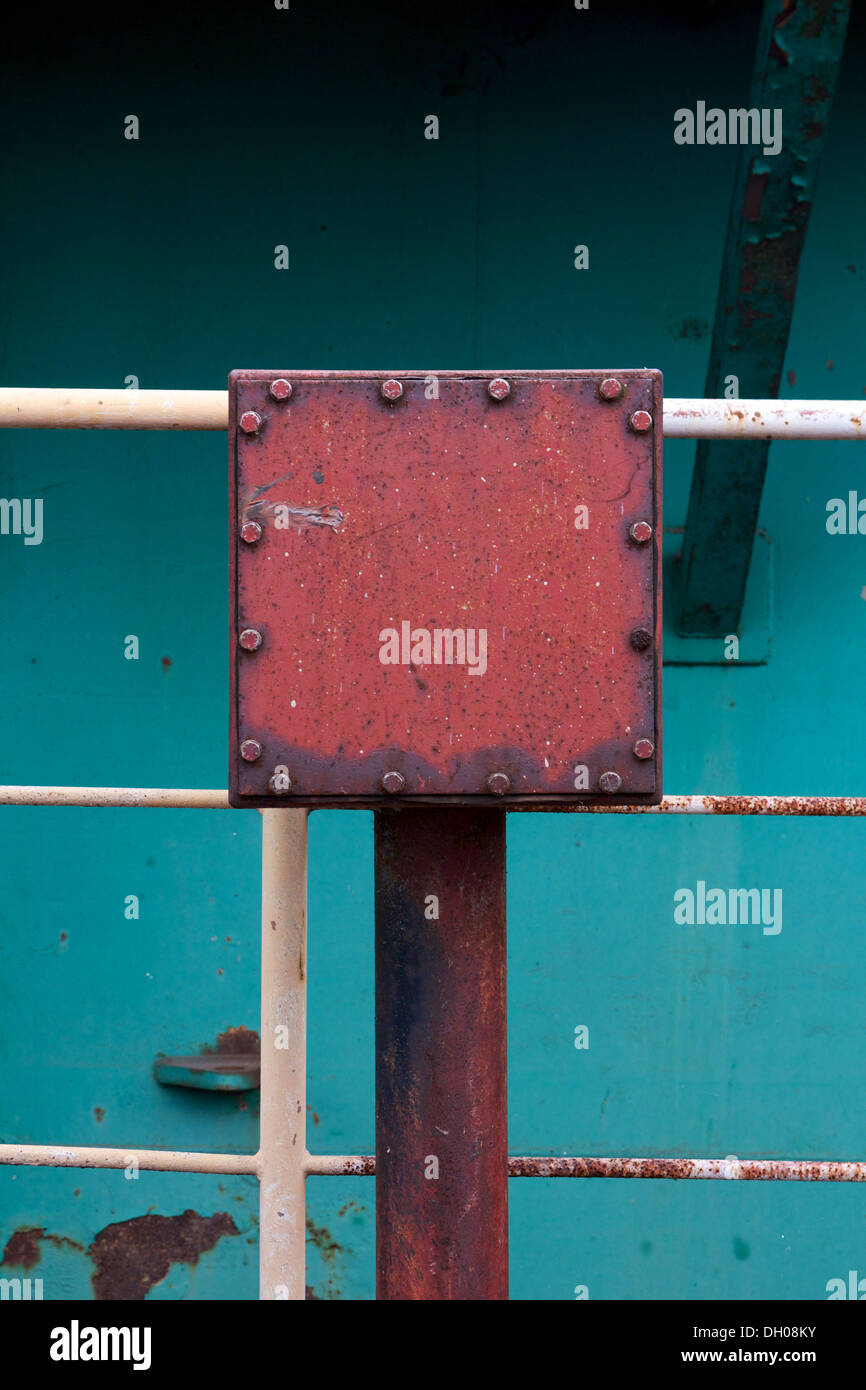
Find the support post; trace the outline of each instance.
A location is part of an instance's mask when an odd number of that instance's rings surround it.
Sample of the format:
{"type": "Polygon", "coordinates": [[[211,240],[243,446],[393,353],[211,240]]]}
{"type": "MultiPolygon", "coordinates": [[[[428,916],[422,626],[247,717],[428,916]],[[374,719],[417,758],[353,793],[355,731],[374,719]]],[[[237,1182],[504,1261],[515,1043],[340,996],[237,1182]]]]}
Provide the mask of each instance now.
{"type": "Polygon", "coordinates": [[[262,818],[261,1089],[260,1152],[260,1299],[265,1300],[305,1300],[306,1024],[307,811],[299,810],[264,810],[262,818]]]}
{"type": "Polygon", "coordinates": [[[375,813],[376,986],[376,1144],[377,1298],[385,1300],[505,1300],[508,1296],[505,869],[505,812],[498,809],[408,809],[375,813]]]}

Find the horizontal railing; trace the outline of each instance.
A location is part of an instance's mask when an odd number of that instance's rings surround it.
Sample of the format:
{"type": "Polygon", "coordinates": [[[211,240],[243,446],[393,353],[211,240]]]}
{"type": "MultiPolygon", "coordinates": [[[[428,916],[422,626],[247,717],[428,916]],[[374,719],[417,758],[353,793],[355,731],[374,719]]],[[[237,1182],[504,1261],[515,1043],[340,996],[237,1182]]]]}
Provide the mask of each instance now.
{"type": "MultiPolygon", "coordinates": [[[[508,1159],[508,1177],[558,1177],[693,1180],[791,1181],[866,1182],[866,1163],[851,1161],[787,1160],[684,1158],[538,1156],[515,1156],[508,1159]]],[[[10,1165],[119,1170],[135,1165],[139,1170],[261,1176],[263,1157],[261,1153],[239,1155],[98,1147],[63,1147],[23,1144],[0,1144],[0,1165],[10,1165]]],[[[304,1176],[375,1176],[376,1162],[374,1155],[324,1155],[303,1153],[301,1166],[304,1176]]]]}
{"type": "MultiPolygon", "coordinates": [[[[752,815],[849,817],[866,815],[866,797],[722,795],[664,795],[660,804],[644,806],[573,803],[563,803],[563,810],[588,813],[717,815],[748,816],[752,815]]],[[[229,809],[228,792],[219,790],[140,788],[28,786],[0,785],[0,805],[80,806],[95,807],[150,807],[204,809],[229,809]]]]}
{"type": "MultiPolygon", "coordinates": [[[[0,389],[0,428],[71,429],[195,430],[214,431],[228,429],[228,390],[93,389],[4,387],[0,389]]],[[[663,431],[665,438],[866,439],[866,400],[836,400],[717,399],[668,397],[664,400],[663,431]]]]}

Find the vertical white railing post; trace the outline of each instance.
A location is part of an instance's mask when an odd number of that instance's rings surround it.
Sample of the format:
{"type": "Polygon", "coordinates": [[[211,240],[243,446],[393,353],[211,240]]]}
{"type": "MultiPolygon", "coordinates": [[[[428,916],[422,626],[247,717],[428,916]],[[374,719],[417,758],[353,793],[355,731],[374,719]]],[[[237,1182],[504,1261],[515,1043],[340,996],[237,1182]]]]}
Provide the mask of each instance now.
{"type": "Polygon", "coordinates": [[[262,811],[261,1091],[260,1146],[260,1299],[304,1300],[305,1291],[306,1018],[307,812],[303,810],[277,810],[262,811]]]}

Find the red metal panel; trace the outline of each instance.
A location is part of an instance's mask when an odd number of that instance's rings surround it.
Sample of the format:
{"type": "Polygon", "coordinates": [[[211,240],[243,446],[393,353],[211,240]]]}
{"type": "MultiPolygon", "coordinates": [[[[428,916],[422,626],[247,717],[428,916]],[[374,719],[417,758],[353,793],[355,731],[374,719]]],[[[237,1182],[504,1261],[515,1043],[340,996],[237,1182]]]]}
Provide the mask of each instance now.
{"type": "Polygon", "coordinates": [[[375,818],[376,941],[376,1154],[377,1298],[387,1300],[499,1300],[508,1298],[505,862],[505,813],[497,809],[413,808],[380,812],[375,818]]]}
{"type": "Polygon", "coordinates": [[[393,796],[441,803],[566,805],[589,799],[653,804],[660,798],[660,464],[662,424],[661,376],[655,372],[394,373],[240,372],[230,376],[232,487],[232,714],[230,782],[232,804],[371,805],[393,796]]]}

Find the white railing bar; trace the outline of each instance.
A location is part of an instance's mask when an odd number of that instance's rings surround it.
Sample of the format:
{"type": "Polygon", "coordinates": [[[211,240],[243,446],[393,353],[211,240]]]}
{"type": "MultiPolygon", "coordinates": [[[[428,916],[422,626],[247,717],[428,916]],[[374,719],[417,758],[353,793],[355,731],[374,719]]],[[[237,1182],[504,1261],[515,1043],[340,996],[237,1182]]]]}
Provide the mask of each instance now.
{"type": "MultiPolygon", "coordinates": [[[[196,430],[226,430],[228,425],[228,392],[224,390],[151,390],[0,387],[0,428],[196,430]]],[[[866,438],[866,400],[705,399],[668,397],[664,402],[663,432],[666,438],[828,439],[850,440],[866,438]]]]}
{"type": "Polygon", "coordinates": [[[0,428],[67,429],[209,430],[226,430],[228,425],[228,390],[211,390],[71,389],[0,387],[0,428]]]}
{"type": "Polygon", "coordinates": [[[375,1174],[375,1157],[371,1155],[328,1155],[306,1153],[305,1158],[305,1171],[308,1176],[370,1176],[375,1174]]]}
{"type": "Polygon", "coordinates": [[[0,1145],[0,1165],[42,1166],[64,1168],[124,1169],[134,1164],[140,1169],[154,1171],[257,1175],[259,1170],[259,1156],[246,1154],[197,1153],[180,1151],[78,1146],[57,1146],[7,1143],[0,1145]]]}
{"type": "Polygon", "coordinates": [[[817,400],[733,399],[667,398],[664,402],[664,438],[716,438],[857,440],[866,438],[866,400],[817,400]]]}
{"type": "Polygon", "coordinates": [[[164,807],[211,809],[225,809],[229,807],[228,792],[222,790],[143,788],[36,786],[11,786],[0,786],[0,805],[20,805],[164,807]]]}

